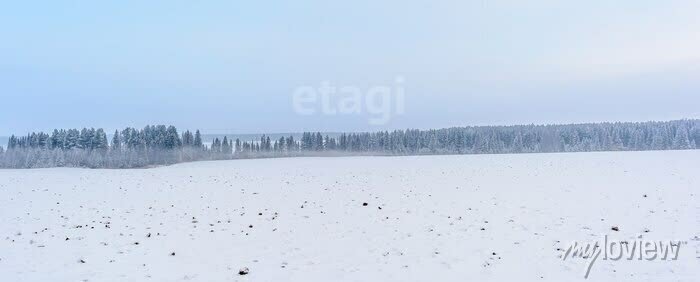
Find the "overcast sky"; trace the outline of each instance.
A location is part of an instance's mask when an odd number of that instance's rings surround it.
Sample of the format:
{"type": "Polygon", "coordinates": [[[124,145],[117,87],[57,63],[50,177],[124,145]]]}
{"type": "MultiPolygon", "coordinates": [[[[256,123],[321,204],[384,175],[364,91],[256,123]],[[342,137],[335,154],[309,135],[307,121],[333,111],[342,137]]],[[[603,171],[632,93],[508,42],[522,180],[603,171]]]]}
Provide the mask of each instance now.
{"type": "MultiPolygon", "coordinates": [[[[404,128],[434,128],[465,125],[659,120],[700,117],[700,1],[648,1],[644,0],[596,1],[386,1],[366,0],[346,1],[204,1],[167,1],[8,1],[0,11],[0,135],[50,129],[88,126],[109,129],[160,123],[213,133],[295,132],[305,130],[334,131],[356,131],[404,128]],[[322,82],[366,90],[373,86],[402,87],[405,94],[405,110],[379,126],[369,122],[368,114],[326,114],[303,115],[294,109],[293,92],[303,86],[319,86],[322,82]]],[[[340,100],[334,97],[328,105],[336,107],[340,100]]]]}

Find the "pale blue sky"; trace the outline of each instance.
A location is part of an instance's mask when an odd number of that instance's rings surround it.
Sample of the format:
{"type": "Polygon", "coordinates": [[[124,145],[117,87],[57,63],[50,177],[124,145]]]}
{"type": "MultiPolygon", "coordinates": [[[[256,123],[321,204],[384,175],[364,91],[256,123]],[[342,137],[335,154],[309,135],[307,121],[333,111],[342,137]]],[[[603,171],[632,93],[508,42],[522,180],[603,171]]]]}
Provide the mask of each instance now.
{"type": "Polygon", "coordinates": [[[12,1],[2,4],[0,19],[0,135],[64,127],[94,126],[109,129],[164,123],[214,133],[294,132],[303,130],[350,131],[404,128],[433,128],[462,125],[667,119],[700,118],[700,1],[514,1],[346,1],[203,1],[169,1],[12,1]],[[364,115],[305,116],[294,113],[291,96],[297,87],[329,81],[334,84],[356,86],[391,85],[397,76],[405,77],[406,113],[381,126],[370,125],[364,115]]]}

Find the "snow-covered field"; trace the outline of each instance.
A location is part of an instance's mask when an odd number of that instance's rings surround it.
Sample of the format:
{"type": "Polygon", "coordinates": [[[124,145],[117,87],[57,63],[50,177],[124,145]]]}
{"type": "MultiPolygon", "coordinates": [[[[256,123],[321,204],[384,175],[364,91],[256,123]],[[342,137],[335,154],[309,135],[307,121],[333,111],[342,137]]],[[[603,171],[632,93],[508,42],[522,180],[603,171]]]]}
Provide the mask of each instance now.
{"type": "Polygon", "coordinates": [[[0,281],[430,281],[582,281],[586,261],[579,259],[562,261],[561,256],[571,240],[597,241],[603,233],[622,240],[648,239],[684,241],[677,261],[598,261],[593,267],[589,281],[700,281],[700,151],[391,157],[302,158],[200,162],[148,169],[120,170],[62,169],[0,170],[0,281]],[[251,271],[242,277],[238,272],[245,266],[251,271]]]}

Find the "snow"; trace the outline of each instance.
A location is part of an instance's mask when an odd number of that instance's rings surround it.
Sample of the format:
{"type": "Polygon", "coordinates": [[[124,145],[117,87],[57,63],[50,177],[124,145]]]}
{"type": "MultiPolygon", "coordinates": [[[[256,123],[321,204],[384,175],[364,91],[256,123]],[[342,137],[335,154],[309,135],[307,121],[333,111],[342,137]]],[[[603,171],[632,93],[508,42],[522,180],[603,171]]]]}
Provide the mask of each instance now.
{"type": "Polygon", "coordinates": [[[3,281],[433,281],[583,281],[585,260],[562,260],[563,249],[573,240],[592,241],[604,234],[620,239],[683,240],[678,261],[598,261],[588,281],[700,281],[700,195],[699,151],[662,151],[658,152],[630,152],[395,157],[297,158],[200,162],[148,169],[118,170],[60,169],[0,170],[0,275],[3,281]],[[248,267],[247,276],[238,273],[248,267]]]}

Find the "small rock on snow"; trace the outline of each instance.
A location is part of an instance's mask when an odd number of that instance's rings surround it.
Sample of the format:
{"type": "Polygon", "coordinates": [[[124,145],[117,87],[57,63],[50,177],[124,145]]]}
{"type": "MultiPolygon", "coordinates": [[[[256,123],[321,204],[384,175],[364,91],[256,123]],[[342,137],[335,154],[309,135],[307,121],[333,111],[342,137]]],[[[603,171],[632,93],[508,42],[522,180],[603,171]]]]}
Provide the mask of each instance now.
{"type": "Polygon", "coordinates": [[[238,273],[240,275],[245,275],[249,274],[249,269],[246,267],[244,267],[240,269],[238,273]]]}

